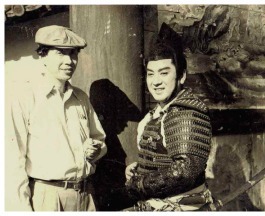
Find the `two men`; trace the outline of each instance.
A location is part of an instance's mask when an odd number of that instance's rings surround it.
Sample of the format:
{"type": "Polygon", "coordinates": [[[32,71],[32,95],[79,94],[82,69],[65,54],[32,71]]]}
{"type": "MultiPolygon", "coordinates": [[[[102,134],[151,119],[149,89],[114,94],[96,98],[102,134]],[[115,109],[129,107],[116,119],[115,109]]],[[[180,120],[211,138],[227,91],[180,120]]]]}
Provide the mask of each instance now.
{"type": "MultiPolygon", "coordinates": [[[[105,135],[95,113],[83,91],[71,85],[68,81],[72,76],[77,64],[79,50],[86,46],[85,41],[70,30],[59,26],[49,26],[39,30],[36,35],[36,41],[39,45],[37,51],[41,58],[46,69],[43,75],[43,82],[38,85],[27,83],[21,87],[11,102],[8,117],[6,156],[7,175],[7,201],[14,210],[33,210],[37,211],[48,210],[80,211],[95,210],[88,177],[95,172],[95,161],[102,157],[106,152],[104,141],[105,135]]],[[[147,85],[150,92],[158,103],[155,109],[148,113],[140,123],[138,129],[138,136],[139,160],[126,168],[127,185],[129,194],[138,201],[135,210],[162,211],[196,210],[206,203],[212,203],[211,194],[205,183],[205,169],[211,146],[211,127],[206,105],[193,94],[191,89],[182,88],[186,78],[186,62],[179,37],[167,25],[163,24],[160,33],[158,42],[146,62],[147,78],[147,85]]]]}
{"type": "Polygon", "coordinates": [[[105,134],[86,94],[78,88],[73,86],[69,82],[77,66],[79,51],[86,46],[86,41],[69,29],[61,26],[54,25],[41,28],[36,32],[35,41],[39,46],[37,50],[45,69],[42,74],[42,80],[38,83],[22,83],[14,89],[14,95],[8,102],[6,112],[6,129],[7,133],[6,142],[6,210],[24,211],[92,211],[96,209],[91,195],[92,189],[89,178],[95,171],[95,162],[106,153],[105,134]]]}

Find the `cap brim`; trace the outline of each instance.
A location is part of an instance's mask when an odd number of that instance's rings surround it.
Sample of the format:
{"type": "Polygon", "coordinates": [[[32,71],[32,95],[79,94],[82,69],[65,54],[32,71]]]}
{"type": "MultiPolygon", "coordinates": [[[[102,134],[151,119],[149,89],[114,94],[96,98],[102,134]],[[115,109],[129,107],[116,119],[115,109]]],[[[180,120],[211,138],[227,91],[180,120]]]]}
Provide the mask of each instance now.
{"type": "Polygon", "coordinates": [[[39,46],[46,46],[53,47],[61,49],[82,49],[86,47],[87,46],[59,46],[55,45],[47,44],[36,42],[39,46]]]}
{"type": "Polygon", "coordinates": [[[85,47],[74,47],[60,46],[51,46],[53,47],[61,49],[82,49],[85,47]]]}

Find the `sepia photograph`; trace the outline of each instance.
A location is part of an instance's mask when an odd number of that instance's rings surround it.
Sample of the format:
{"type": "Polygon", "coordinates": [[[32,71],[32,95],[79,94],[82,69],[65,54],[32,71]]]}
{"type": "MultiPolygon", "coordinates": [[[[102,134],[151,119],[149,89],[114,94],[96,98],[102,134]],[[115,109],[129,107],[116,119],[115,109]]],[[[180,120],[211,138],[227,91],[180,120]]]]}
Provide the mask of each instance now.
{"type": "Polygon", "coordinates": [[[69,5],[4,5],[4,172],[4,212],[53,212],[57,211],[78,212],[176,212],[188,211],[205,212],[265,212],[265,4],[181,4],[177,1],[173,4],[89,4],[88,0],[84,5],[73,4],[69,5]]]}

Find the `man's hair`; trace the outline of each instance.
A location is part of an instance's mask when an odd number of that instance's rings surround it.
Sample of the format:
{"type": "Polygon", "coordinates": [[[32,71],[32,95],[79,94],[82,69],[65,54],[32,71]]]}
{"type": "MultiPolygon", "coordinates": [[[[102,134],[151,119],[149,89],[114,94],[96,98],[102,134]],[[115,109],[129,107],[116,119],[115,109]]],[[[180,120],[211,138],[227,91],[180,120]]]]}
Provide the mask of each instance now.
{"type": "Polygon", "coordinates": [[[187,67],[187,64],[185,56],[182,49],[181,48],[176,50],[171,46],[166,43],[156,43],[152,48],[149,53],[148,57],[145,60],[145,68],[146,68],[149,61],[153,61],[165,59],[172,59],[172,62],[175,66],[177,70],[177,79],[180,79],[183,75],[183,74],[187,67]]]}
{"type": "MultiPolygon", "coordinates": [[[[42,57],[45,57],[48,53],[49,50],[53,48],[57,48],[52,46],[42,45],[40,44],[38,48],[36,50],[37,54],[42,57]]],[[[80,48],[76,48],[78,52],[80,52],[80,48]]]]}
{"type": "Polygon", "coordinates": [[[52,47],[51,46],[43,45],[39,45],[39,46],[36,50],[37,54],[42,57],[45,57],[48,53],[48,52],[52,47]]]}

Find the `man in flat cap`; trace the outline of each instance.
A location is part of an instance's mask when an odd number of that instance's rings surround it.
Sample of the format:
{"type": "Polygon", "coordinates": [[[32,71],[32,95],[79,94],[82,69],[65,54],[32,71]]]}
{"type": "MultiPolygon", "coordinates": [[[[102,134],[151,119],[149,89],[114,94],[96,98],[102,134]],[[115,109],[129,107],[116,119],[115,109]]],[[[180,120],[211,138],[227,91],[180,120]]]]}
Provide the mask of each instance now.
{"type": "Polygon", "coordinates": [[[39,83],[27,82],[22,85],[16,86],[16,91],[8,107],[6,119],[7,124],[6,157],[6,190],[7,194],[6,203],[6,210],[22,211],[94,211],[95,207],[91,193],[92,189],[89,178],[95,171],[95,162],[106,153],[105,134],[94,110],[90,103],[87,95],[80,89],[71,85],[69,81],[77,66],[79,51],[86,46],[86,41],[68,28],[54,25],[41,28],[36,32],[35,41],[38,45],[37,52],[44,66],[45,70],[39,83]]]}

